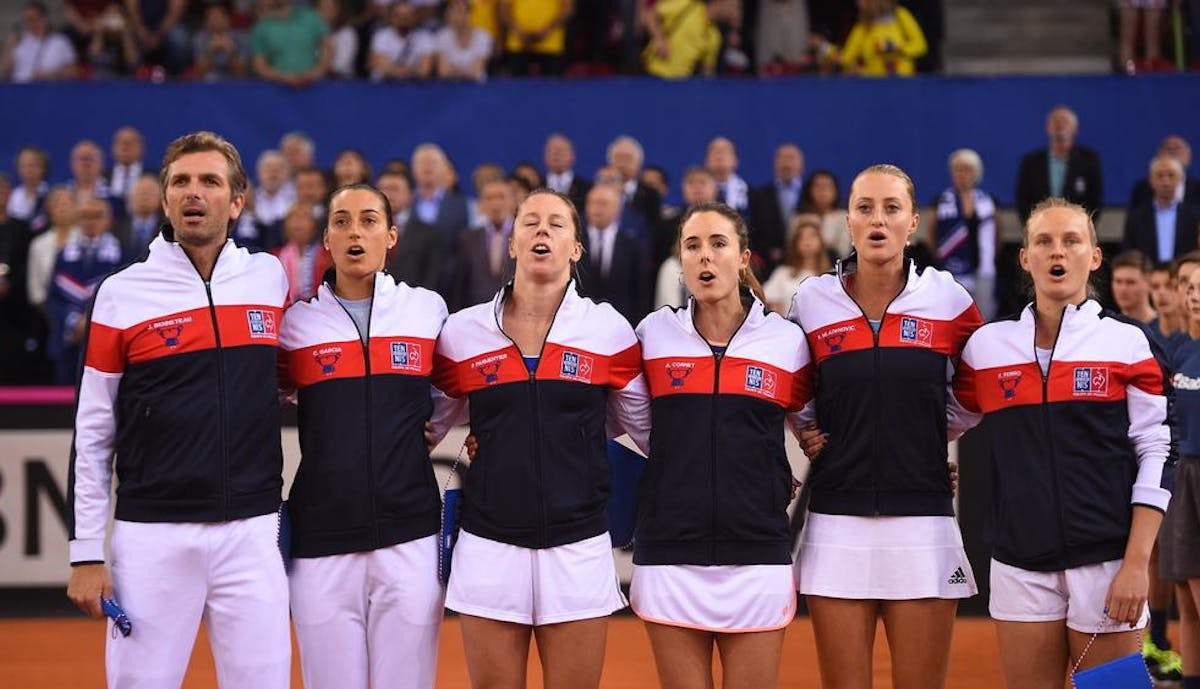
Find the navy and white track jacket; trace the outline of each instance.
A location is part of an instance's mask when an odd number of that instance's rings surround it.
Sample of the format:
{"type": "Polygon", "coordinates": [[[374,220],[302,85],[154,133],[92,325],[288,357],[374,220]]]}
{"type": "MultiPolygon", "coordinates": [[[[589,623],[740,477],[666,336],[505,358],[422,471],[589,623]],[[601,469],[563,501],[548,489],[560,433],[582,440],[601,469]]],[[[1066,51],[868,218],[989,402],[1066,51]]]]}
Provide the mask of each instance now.
{"type": "MultiPolygon", "coordinates": [[[[534,373],[529,372],[518,348],[500,327],[504,303],[512,284],[501,289],[493,300],[450,315],[437,342],[434,385],[462,410],[469,410],[470,428],[479,448],[465,482],[462,527],[475,535],[526,548],[548,548],[596,536],[609,529],[605,508],[610,491],[606,441],[626,430],[644,438],[645,398],[639,344],[629,323],[609,305],[581,297],[571,282],[557,310],[534,373]]],[[[438,411],[433,418],[439,437],[459,413],[438,411]]]]}
{"type": "Polygon", "coordinates": [[[167,226],[151,243],[147,255],[104,279],[95,294],[85,344],[69,478],[70,554],[72,563],[102,561],[113,473],[118,477],[116,519],[143,522],[220,522],[267,514],[279,508],[282,484],[282,459],[277,381],[278,327],[287,295],[287,281],[279,262],[272,255],[251,253],[227,239],[208,282],[203,281],[167,226]]]}
{"type": "Polygon", "coordinates": [[[435,342],[448,313],[442,297],[431,291],[398,283],[387,273],[378,273],[375,280],[366,345],[362,340],[353,318],[337,300],[329,283],[323,283],[312,300],[297,302],[285,312],[280,335],[285,387],[298,390],[301,461],[289,495],[288,505],[292,526],[292,556],[315,557],[377,549],[435,534],[439,528],[440,500],[424,437],[424,422],[432,416],[431,383],[435,342]]]}
{"type": "Polygon", "coordinates": [[[803,281],[794,297],[789,317],[804,329],[815,361],[815,409],[818,426],[830,436],[809,474],[810,511],[827,514],[912,516],[953,515],[952,492],[947,467],[947,441],[958,434],[956,406],[948,386],[955,360],[971,332],[982,322],[970,295],[948,273],[930,268],[918,270],[910,259],[906,263],[907,283],[886,309],[877,334],[846,289],[843,280],[857,268],[856,258],[839,261],[835,271],[803,281]]]}
{"type": "Polygon", "coordinates": [[[634,562],[641,565],[691,564],[695,565],[788,564],[792,561],[788,514],[792,475],[784,447],[783,428],[786,415],[794,419],[810,400],[811,371],[808,346],[799,327],[773,313],[764,313],[763,303],[748,295],[748,315],[731,338],[723,354],[716,354],[694,326],[694,298],[682,310],[664,307],[647,316],[637,328],[651,400],[650,457],[640,486],[634,562]]]}
{"type": "Polygon", "coordinates": [[[993,464],[993,504],[988,536],[997,561],[1035,571],[1055,571],[1122,558],[1131,526],[1131,504],[1166,511],[1175,459],[1171,411],[1173,396],[1169,375],[1143,327],[1090,301],[1066,307],[1045,376],[1035,356],[1035,312],[1032,303],[1016,316],[984,325],[968,340],[955,381],[956,396],[968,411],[982,413],[982,427],[988,436],[993,464]]]}

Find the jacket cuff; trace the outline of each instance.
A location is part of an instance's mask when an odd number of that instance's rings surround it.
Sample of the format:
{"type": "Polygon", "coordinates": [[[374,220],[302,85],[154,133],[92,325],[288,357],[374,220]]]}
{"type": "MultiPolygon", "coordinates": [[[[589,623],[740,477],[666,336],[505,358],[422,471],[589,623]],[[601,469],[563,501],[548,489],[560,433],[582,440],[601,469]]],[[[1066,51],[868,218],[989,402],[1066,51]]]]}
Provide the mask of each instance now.
{"type": "Polygon", "coordinates": [[[69,550],[70,562],[74,564],[90,562],[105,562],[104,539],[100,539],[77,539],[69,541],[69,550]]]}

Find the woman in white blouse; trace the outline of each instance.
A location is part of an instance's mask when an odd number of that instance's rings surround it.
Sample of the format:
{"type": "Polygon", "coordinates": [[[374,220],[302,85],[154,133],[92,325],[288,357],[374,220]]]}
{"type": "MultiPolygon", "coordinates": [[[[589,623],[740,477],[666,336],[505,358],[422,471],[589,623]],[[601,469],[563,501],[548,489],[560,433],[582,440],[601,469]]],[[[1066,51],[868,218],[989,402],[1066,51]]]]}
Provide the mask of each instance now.
{"type": "Polygon", "coordinates": [[[809,277],[827,272],[831,269],[831,260],[822,236],[821,218],[814,214],[800,214],[795,217],[788,232],[785,247],[785,261],[774,269],[763,288],[767,304],[773,310],[785,316],[800,282],[809,277]]]}
{"type": "Polygon", "coordinates": [[[492,53],[492,36],[486,31],[470,24],[470,0],[450,0],[447,4],[445,12],[445,26],[438,33],[435,40],[436,73],[439,78],[484,81],[487,75],[486,68],[487,62],[492,53]]]}
{"type": "Polygon", "coordinates": [[[46,197],[46,210],[48,218],[48,228],[30,242],[28,259],[27,280],[27,292],[30,303],[40,309],[46,301],[58,254],[71,239],[80,234],[77,198],[71,190],[64,186],[55,186],[46,197]]]}

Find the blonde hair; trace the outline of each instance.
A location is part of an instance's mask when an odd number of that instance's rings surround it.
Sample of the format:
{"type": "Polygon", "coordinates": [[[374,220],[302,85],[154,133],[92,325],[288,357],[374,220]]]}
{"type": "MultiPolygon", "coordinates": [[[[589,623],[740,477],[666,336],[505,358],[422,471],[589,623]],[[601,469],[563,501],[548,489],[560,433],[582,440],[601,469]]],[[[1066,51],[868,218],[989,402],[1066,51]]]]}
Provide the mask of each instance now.
{"type": "Polygon", "coordinates": [[[1092,213],[1079,204],[1072,202],[1060,197],[1051,197],[1045,199],[1034,206],[1025,224],[1022,235],[1022,247],[1027,249],[1030,229],[1036,218],[1047,211],[1055,209],[1065,209],[1079,213],[1085,218],[1088,230],[1089,238],[1095,248],[1099,246],[1098,235],[1095,227],[1092,213]]]}
{"type": "Polygon", "coordinates": [[[917,202],[914,183],[910,176],[901,168],[892,164],[882,163],[872,165],[859,172],[855,177],[851,185],[851,198],[853,198],[853,190],[859,179],[865,175],[874,173],[887,175],[895,177],[901,180],[905,185],[908,196],[910,200],[911,206],[910,210],[915,213],[918,205],[917,202]]]}

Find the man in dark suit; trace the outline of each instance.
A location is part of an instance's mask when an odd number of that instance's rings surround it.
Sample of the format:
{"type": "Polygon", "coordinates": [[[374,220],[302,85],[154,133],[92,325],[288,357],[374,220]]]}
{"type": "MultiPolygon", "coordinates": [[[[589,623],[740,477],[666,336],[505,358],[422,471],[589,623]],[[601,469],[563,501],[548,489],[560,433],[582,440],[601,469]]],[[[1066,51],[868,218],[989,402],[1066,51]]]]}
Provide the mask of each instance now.
{"type": "Polygon", "coordinates": [[[791,143],[784,143],[776,149],[774,161],[774,182],[755,189],[750,196],[750,237],[755,266],[760,275],[768,275],[779,262],[783,260],[786,231],[795,215],[800,211],[802,179],[804,166],[803,155],[799,147],[791,143]]]}
{"type": "Polygon", "coordinates": [[[376,186],[388,198],[393,214],[393,223],[398,229],[398,241],[389,254],[387,265],[389,271],[396,280],[437,291],[440,286],[439,282],[442,268],[444,250],[441,237],[434,227],[423,222],[412,213],[411,205],[412,197],[411,184],[406,176],[397,172],[383,172],[377,179],[376,186]]]}
{"type": "Polygon", "coordinates": [[[113,136],[110,150],[113,160],[113,166],[105,176],[111,196],[115,198],[128,199],[132,193],[134,185],[143,174],[156,174],[157,170],[147,168],[143,162],[145,148],[143,137],[139,130],[131,126],[125,126],[116,130],[113,136]]]}
{"type": "Polygon", "coordinates": [[[125,256],[130,258],[142,255],[147,249],[151,241],[157,234],[163,221],[161,210],[161,187],[157,178],[151,174],[144,174],[133,183],[128,198],[128,215],[116,225],[114,233],[121,245],[125,256]]]}
{"type": "MultiPolygon", "coordinates": [[[[661,222],[661,210],[662,198],[655,190],[641,183],[640,174],[644,161],[644,152],[639,142],[628,136],[621,136],[614,140],[607,149],[607,157],[608,165],[615,169],[620,178],[623,204],[635,211],[645,223],[645,228],[649,236],[655,262],[659,263],[670,254],[670,245],[673,238],[661,222]]],[[[596,182],[601,182],[599,173],[596,182]]]]}
{"type": "Polygon", "coordinates": [[[550,135],[545,142],[544,159],[546,170],[546,186],[569,197],[577,210],[582,213],[588,192],[592,186],[592,182],[577,175],[574,169],[576,158],[573,143],[563,134],[556,133],[550,135]]]}
{"type": "Polygon", "coordinates": [[[1176,198],[1176,191],[1183,178],[1183,166],[1175,157],[1165,154],[1160,154],[1151,161],[1149,181],[1153,194],[1151,201],[1130,209],[1126,217],[1125,231],[1122,245],[1123,249],[1137,249],[1157,263],[1168,262],[1197,248],[1200,235],[1200,210],[1176,198]]]}
{"type": "MultiPolygon", "coordinates": [[[[1192,154],[1190,146],[1187,141],[1178,135],[1168,135],[1161,143],[1158,150],[1158,154],[1166,154],[1178,159],[1184,170],[1185,178],[1176,190],[1176,198],[1190,205],[1200,207],[1200,180],[1186,176],[1192,159],[1192,154]]],[[[1131,209],[1152,201],[1154,197],[1149,178],[1144,178],[1135,183],[1128,206],[1131,209]]]]}
{"type": "Polygon", "coordinates": [[[420,221],[436,228],[442,240],[444,252],[442,273],[440,279],[443,294],[452,293],[457,282],[458,257],[455,250],[461,236],[469,227],[468,201],[461,195],[449,188],[450,170],[448,158],[440,147],[431,143],[421,143],[413,151],[411,165],[415,186],[412,210],[420,221]]]}
{"type": "Polygon", "coordinates": [[[1100,159],[1095,151],[1073,144],[1079,127],[1077,117],[1068,107],[1060,105],[1051,110],[1047,118],[1048,147],[1029,153],[1022,159],[1018,175],[1015,198],[1020,221],[1024,223],[1035,205],[1048,197],[1061,197],[1081,205],[1098,219],[1103,203],[1103,188],[1100,159]]]}
{"type": "Polygon", "coordinates": [[[580,294],[609,303],[633,325],[637,324],[650,310],[650,275],[641,244],[620,227],[621,195],[619,188],[608,184],[597,184],[588,194],[586,208],[586,230],[583,235],[587,244],[583,260],[578,263],[580,294]]]}
{"type": "Polygon", "coordinates": [[[480,193],[479,202],[482,225],[462,233],[458,243],[458,273],[456,277],[456,286],[450,303],[451,311],[490,300],[496,292],[513,273],[514,263],[509,248],[515,210],[515,201],[511,186],[503,180],[485,182],[480,193]]]}

